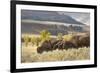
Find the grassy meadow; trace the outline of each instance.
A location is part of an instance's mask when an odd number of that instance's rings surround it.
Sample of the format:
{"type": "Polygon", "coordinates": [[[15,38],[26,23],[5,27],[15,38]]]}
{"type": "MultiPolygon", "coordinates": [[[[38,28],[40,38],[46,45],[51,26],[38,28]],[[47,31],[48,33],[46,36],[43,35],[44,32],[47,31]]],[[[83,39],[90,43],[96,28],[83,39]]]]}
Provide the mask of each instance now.
{"type": "Polygon", "coordinates": [[[61,49],[57,48],[56,49],[49,51],[43,51],[42,53],[38,53],[37,50],[38,47],[41,47],[43,42],[45,41],[49,41],[53,39],[59,40],[70,41],[73,37],[75,35],[71,34],[63,35],[60,33],[56,36],[56,39],[55,37],[51,37],[50,33],[45,31],[42,31],[40,34],[40,36],[33,35],[27,34],[22,34],[22,41],[21,56],[21,62],[24,63],[38,62],[42,62],[57,61],[66,61],[81,60],[89,60],[90,58],[90,47],[83,46],[81,47],[76,48],[78,49],[73,48],[63,49],[59,48],[61,49]]]}
{"type": "Polygon", "coordinates": [[[21,60],[22,58],[21,62],[23,63],[38,62],[44,62],[49,61],[47,62],[52,61],[65,61],[80,60],[86,60],[90,59],[90,48],[85,47],[76,49],[61,50],[55,50],[51,52],[52,51],[47,52],[43,52],[42,54],[37,53],[35,48],[29,47],[24,47],[26,46],[22,47],[22,56],[21,60]]]}

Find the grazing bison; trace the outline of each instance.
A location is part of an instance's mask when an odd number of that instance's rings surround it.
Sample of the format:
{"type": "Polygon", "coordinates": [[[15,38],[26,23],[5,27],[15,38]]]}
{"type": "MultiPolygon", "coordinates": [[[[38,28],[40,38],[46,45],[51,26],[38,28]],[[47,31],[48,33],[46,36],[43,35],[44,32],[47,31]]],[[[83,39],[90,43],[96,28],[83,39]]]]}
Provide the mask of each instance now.
{"type": "Polygon", "coordinates": [[[64,41],[62,42],[63,44],[62,48],[65,49],[72,48],[76,48],[76,46],[73,42],[69,41],[64,41]]]}
{"type": "Polygon", "coordinates": [[[40,53],[44,52],[45,51],[50,51],[58,49],[61,50],[71,48],[76,48],[76,47],[72,42],[59,40],[54,40],[56,41],[47,41],[43,42],[41,46],[37,48],[37,52],[40,53]]]}
{"type": "Polygon", "coordinates": [[[79,36],[81,35],[78,35],[74,36],[71,40],[71,42],[75,43],[73,44],[77,46],[77,48],[82,47],[89,47],[90,45],[90,36],[89,35],[85,35],[81,36],[83,35],[79,36]]]}
{"type": "Polygon", "coordinates": [[[68,41],[60,41],[52,47],[54,48],[52,49],[59,49],[59,50],[71,48],[76,48],[76,47],[72,42],[68,41]]]}
{"type": "Polygon", "coordinates": [[[78,44],[79,47],[85,47],[83,46],[88,47],[90,46],[90,36],[84,36],[80,37],[78,44]]]}
{"type": "Polygon", "coordinates": [[[53,47],[51,47],[51,42],[49,41],[44,41],[41,46],[37,48],[37,52],[40,53],[42,53],[44,51],[51,51],[49,50],[53,47]]]}
{"type": "Polygon", "coordinates": [[[37,52],[40,53],[44,52],[45,51],[50,51],[58,49],[61,50],[65,49],[66,50],[70,48],[75,48],[76,49],[80,47],[89,47],[90,45],[90,35],[77,35],[73,36],[71,40],[67,41],[61,40],[54,40],[44,41],[41,45],[41,46],[37,48],[37,52]]]}

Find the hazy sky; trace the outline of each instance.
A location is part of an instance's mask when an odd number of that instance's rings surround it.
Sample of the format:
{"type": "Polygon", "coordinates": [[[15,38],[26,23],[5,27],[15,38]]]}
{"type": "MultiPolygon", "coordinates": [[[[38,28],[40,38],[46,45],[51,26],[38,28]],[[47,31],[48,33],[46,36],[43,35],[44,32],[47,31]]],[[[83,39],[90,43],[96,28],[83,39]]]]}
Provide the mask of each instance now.
{"type": "Polygon", "coordinates": [[[77,20],[78,21],[79,21],[88,25],[90,25],[90,13],[86,13],[78,12],[58,12],[59,14],[68,15],[77,20]]]}
{"type": "MultiPolygon", "coordinates": [[[[65,12],[61,11],[54,11],[60,14],[61,15],[65,15],[69,16],[78,21],[87,25],[90,25],[90,13],[78,12],[67,12],[63,11],[65,12]]],[[[27,17],[31,17],[35,15],[33,14],[39,13],[40,15],[44,14],[42,15],[48,15],[48,13],[53,13],[54,15],[53,11],[45,11],[31,10],[22,10],[22,14],[21,15],[22,17],[26,16],[27,17]]]]}

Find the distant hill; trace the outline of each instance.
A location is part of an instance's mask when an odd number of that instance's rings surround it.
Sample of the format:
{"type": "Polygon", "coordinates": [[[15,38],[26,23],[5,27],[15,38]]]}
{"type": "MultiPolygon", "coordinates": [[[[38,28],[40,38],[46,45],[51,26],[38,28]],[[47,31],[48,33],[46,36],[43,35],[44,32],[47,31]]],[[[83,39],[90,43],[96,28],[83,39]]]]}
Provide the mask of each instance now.
{"type": "Polygon", "coordinates": [[[21,18],[21,28],[22,34],[26,33],[41,34],[39,33],[43,30],[48,30],[51,34],[52,35],[57,35],[58,33],[67,34],[69,33],[67,32],[80,32],[89,31],[89,27],[86,27],[88,26],[82,23],[77,21],[70,16],[66,15],[62,15],[56,12],[46,11],[35,11],[29,10],[31,11],[27,10],[29,11],[25,10],[24,12],[22,9],[21,15],[22,13],[21,18]]]}
{"type": "Polygon", "coordinates": [[[44,11],[30,10],[22,10],[21,13],[21,19],[35,20],[46,21],[50,21],[59,22],[73,24],[77,24],[84,25],[84,24],[72,18],[71,16],[67,15],[60,14],[56,11],[44,11]]]}
{"type": "Polygon", "coordinates": [[[77,32],[83,32],[87,30],[89,30],[87,26],[83,25],[85,26],[76,26],[68,25],[70,26],[60,25],[55,25],[57,24],[53,25],[54,24],[50,25],[49,24],[45,24],[41,23],[43,24],[39,23],[31,22],[32,23],[28,22],[21,22],[21,26],[22,34],[28,33],[29,34],[33,33],[34,34],[41,34],[39,33],[43,30],[48,30],[51,34],[52,35],[57,35],[58,33],[67,34],[69,33],[67,32],[74,32],[72,31],[77,32]],[[88,29],[85,29],[86,28],[88,29]]]}

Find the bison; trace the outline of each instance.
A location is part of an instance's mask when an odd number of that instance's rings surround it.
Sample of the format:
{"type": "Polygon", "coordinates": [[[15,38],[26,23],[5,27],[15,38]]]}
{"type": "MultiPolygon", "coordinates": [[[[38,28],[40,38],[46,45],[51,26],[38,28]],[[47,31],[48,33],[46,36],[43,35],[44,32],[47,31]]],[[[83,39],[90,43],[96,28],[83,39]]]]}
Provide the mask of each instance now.
{"type": "Polygon", "coordinates": [[[51,42],[49,41],[44,41],[41,46],[37,48],[37,52],[40,53],[42,53],[44,51],[51,51],[49,50],[53,47],[51,47],[51,42]]]}
{"type": "Polygon", "coordinates": [[[68,41],[60,40],[54,40],[44,41],[41,45],[41,46],[37,48],[37,52],[40,53],[44,52],[45,51],[52,51],[57,49],[61,50],[65,49],[66,50],[70,48],[70,49],[73,48],[78,49],[76,48],[83,47],[89,47],[90,45],[90,35],[75,35],[75,37],[74,35],[72,39],[68,41]]]}
{"type": "Polygon", "coordinates": [[[73,44],[77,46],[77,48],[82,47],[89,47],[90,45],[90,36],[88,35],[82,35],[84,36],[80,35],[78,35],[74,36],[71,40],[71,42],[75,43],[73,44]]]}
{"type": "Polygon", "coordinates": [[[47,41],[43,42],[41,46],[37,48],[37,52],[40,53],[44,52],[45,51],[52,51],[57,49],[61,50],[66,49],[67,50],[69,48],[76,48],[76,47],[72,42],[59,40],[54,40],[56,41],[47,41]]]}
{"type": "Polygon", "coordinates": [[[75,44],[69,41],[60,41],[56,43],[53,47],[53,49],[59,49],[59,50],[71,48],[76,48],[76,46],[74,45],[75,44]]]}
{"type": "Polygon", "coordinates": [[[85,47],[83,46],[88,47],[90,46],[90,36],[84,36],[80,37],[78,44],[79,47],[85,47]]]}

